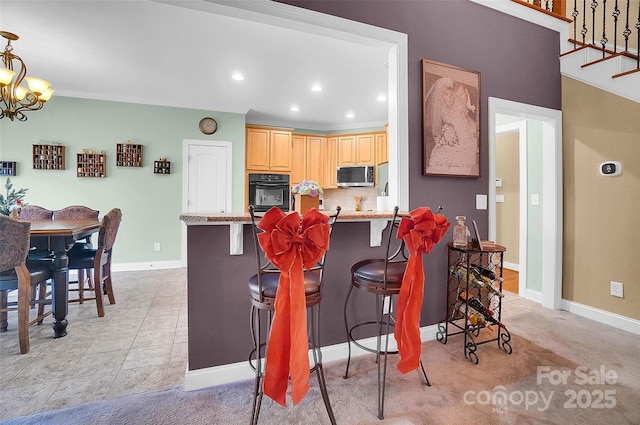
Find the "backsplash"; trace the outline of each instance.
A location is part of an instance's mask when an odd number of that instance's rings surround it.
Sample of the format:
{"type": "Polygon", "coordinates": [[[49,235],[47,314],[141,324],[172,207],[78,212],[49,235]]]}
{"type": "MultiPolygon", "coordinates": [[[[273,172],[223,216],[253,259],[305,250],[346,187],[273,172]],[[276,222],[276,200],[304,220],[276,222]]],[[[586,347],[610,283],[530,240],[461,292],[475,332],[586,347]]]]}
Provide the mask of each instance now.
{"type": "Polygon", "coordinates": [[[328,189],[324,189],[323,198],[324,210],[333,210],[339,205],[344,211],[351,211],[355,210],[355,196],[362,196],[361,206],[363,211],[376,211],[377,201],[377,191],[376,187],[349,187],[351,188],[328,189]]]}

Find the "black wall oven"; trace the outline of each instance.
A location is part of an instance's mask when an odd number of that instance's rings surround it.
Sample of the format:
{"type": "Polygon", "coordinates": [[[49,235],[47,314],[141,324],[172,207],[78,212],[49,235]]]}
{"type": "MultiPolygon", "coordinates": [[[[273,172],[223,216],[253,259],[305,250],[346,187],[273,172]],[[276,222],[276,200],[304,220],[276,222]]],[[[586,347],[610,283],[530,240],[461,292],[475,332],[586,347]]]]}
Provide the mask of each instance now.
{"type": "Polygon", "coordinates": [[[249,205],[253,205],[256,212],[266,212],[272,207],[277,207],[285,211],[289,211],[290,193],[290,179],[288,174],[249,174],[249,205]]]}

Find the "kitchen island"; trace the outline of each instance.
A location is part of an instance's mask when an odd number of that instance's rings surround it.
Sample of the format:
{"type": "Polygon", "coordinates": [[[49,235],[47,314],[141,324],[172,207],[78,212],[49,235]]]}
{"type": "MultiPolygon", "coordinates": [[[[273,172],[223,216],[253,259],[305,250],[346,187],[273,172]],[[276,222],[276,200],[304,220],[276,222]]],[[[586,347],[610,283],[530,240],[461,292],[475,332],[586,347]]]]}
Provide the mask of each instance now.
{"type": "MultiPolygon", "coordinates": [[[[229,382],[253,378],[254,374],[247,361],[253,348],[249,322],[250,304],[247,283],[250,276],[256,273],[256,262],[249,213],[232,214],[184,214],[179,217],[187,226],[188,330],[188,368],[185,378],[185,389],[191,390],[229,382]],[[230,236],[245,248],[234,253],[230,252],[230,236]]],[[[393,212],[351,211],[342,211],[332,233],[325,271],[321,314],[320,337],[325,361],[346,358],[346,336],[343,319],[343,306],[350,284],[350,268],[356,262],[366,258],[384,258],[383,246],[371,246],[372,227],[376,229],[379,237],[387,232],[383,230],[393,216],[393,212]]],[[[373,313],[374,307],[366,297],[352,296],[351,318],[358,320],[368,317],[373,313]]]]}

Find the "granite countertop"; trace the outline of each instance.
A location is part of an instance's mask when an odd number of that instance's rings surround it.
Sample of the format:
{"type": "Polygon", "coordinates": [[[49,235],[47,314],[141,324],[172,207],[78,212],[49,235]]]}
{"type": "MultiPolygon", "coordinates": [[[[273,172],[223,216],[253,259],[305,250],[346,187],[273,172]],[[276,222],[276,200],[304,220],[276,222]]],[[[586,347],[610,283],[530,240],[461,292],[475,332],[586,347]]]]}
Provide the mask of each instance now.
{"type": "MultiPolygon", "coordinates": [[[[240,212],[236,213],[184,213],[180,215],[179,219],[187,223],[209,223],[214,224],[251,222],[251,218],[248,212],[240,212]]],[[[339,216],[339,221],[365,221],[373,219],[389,219],[393,217],[393,211],[364,211],[346,210],[342,209],[339,216]]],[[[322,211],[326,214],[333,214],[333,210],[322,211]]]]}

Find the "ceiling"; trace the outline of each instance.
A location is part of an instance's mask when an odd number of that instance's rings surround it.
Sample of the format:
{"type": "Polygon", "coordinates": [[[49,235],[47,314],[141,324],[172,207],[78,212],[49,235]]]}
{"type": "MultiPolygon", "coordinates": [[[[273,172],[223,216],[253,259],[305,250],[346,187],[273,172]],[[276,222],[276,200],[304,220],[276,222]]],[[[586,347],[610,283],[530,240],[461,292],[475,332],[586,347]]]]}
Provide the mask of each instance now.
{"type": "Polygon", "coordinates": [[[13,32],[21,38],[11,44],[26,64],[29,74],[51,81],[56,96],[119,101],[246,114],[248,123],[284,126],[316,130],[333,130],[384,125],[387,121],[387,103],[375,100],[379,95],[388,93],[387,50],[292,29],[216,14],[207,1],[176,1],[171,3],[146,0],[102,1],[44,1],[0,0],[0,30],[13,32]],[[245,81],[237,81],[230,79],[234,72],[243,73],[245,81]],[[323,91],[311,92],[311,86],[316,83],[322,84],[323,91]],[[289,111],[294,104],[300,108],[299,112],[289,111]],[[354,113],[354,118],[346,118],[347,111],[354,113]]]}

